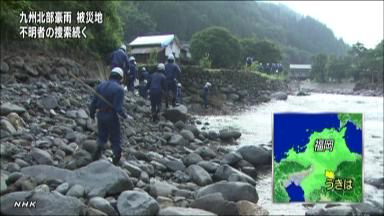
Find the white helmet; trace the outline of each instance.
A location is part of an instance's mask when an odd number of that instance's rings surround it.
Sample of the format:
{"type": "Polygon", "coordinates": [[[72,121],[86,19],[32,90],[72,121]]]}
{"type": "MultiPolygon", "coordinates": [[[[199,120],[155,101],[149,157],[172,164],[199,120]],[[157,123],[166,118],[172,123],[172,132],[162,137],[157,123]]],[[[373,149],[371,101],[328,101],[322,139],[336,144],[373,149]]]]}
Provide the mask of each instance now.
{"type": "Polygon", "coordinates": [[[111,72],[111,74],[114,73],[118,74],[122,79],[124,75],[123,74],[123,70],[119,67],[114,67],[111,72]]]}
{"type": "Polygon", "coordinates": [[[142,70],[145,71],[147,69],[144,67],[142,67],[142,70]]]}
{"type": "Polygon", "coordinates": [[[212,83],[208,82],[207,81],[206,86],[210,87],[212,85],[210,84],[212,83]]]}
{"type": "Polygon", "coordinates": [[[165,70],[165,65],[163,63],[159,63],[157,66],[157,69],[160,70],[165,70]]]}
{"type": "Polygon", "coordinates": [[[180,83],[177,84],[178,87],[182,87],[182,84],[180,83]]]}
{"type": "Polygon", "coordinates": [[[122,49],[125,51],[126,51],[126,46],[127,45],[123,44],[119,47],[122,49]]]}
{"type": "Polygon", "coordinates": [[[134,56],[130,56],[132,57],[129,57],[129,61],[135,61],[135,57],[134,56]]]}
{"type": "Polygon", "coordinates": [[[168,56],[168,60],[175,60],[175,58],[173,54],[169,54],[168,56]]]}

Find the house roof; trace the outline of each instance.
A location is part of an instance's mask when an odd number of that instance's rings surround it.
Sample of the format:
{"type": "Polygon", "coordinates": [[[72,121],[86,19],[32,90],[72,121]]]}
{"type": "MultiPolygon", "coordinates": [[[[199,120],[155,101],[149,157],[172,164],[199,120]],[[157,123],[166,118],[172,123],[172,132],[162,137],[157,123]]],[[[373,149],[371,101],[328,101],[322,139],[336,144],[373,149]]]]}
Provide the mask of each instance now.
{"type": "Polygon", "coordinates": [[[162,35],[144,36],[140,36],[136,38],[131,42],[128,44],[131,46],[136,46],[155,45],[159,45],[162,47],[166,46],[172,42],[175,38],[175,35],[173,34],[169,34],[167,35],[162,35]]]}
{"type": "Polygon", "coordinates": [[[290,64],[289,68],[292,69],[311,69],[311,65],[309,64],[290,64]]]}

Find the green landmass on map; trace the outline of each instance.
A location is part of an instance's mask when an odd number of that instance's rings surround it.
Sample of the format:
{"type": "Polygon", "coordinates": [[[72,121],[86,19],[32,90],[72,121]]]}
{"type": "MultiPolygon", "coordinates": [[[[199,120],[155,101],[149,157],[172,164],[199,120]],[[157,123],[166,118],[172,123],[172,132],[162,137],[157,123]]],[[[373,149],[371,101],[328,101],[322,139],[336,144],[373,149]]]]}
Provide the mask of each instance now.
{"type": "Polygon", "coordinates": [[[306,176],[302,178],[299,184],[304,192],[304,198],[306,202],[333,201],[338,201],[361,202],[363,198],[362,189],[362,155],[350,151],[344,139],[346,130],[345,124],[349,121],[356,125],[357,128],[361,128],[362,114],[349,113],[347,114],[339,114],[338,117],[340,120],[340,129],[330,128],[325,128],[320,132],[313,132],[310,136],[304,152],[297,152],[292,148],[287,152],[287,156],[278,163],[274,160],[274,190],[273,198],[274,202],[289,202],[290,198],[285,188],[285,182],[293,175],[304,172],[306,176]],[[325,171],[332,171],[336,178],[353,179],[353,189],[341,191],[335,190],[327,190],[325,182],[326,182],[325,171]],[[317,139],[334,139],[334,145],[333,151],[315,152],[314,146],[317,139]]]}

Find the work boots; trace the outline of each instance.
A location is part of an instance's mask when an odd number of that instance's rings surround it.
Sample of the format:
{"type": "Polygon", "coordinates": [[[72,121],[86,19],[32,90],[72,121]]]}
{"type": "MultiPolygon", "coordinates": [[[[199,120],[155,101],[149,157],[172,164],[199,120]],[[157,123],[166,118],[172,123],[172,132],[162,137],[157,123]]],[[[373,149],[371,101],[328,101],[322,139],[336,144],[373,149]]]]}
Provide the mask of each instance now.
{"type": "Polygon", "coordinates": [[[114,155],[112,159],[112,162],[115,166],[119,164],[121,158],[121,154],[117,154],[119,155],[114,155]]]}

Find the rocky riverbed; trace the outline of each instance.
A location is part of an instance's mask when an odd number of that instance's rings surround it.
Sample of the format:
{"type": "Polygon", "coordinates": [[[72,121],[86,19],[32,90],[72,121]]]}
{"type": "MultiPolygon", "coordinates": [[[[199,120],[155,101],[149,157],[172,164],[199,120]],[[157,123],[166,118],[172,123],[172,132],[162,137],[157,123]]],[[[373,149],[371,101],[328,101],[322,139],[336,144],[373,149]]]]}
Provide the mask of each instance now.
{"type": "Polygon", "coordinates": [[[241,133],[232,129],[204,132],[197,129],[194,118],[189,115],[186,107],[182,106],[165,111],[160,123],[154,124],[150,121],[149,101],[126,93],[124,107],[133,118],[122,123],[123,133],[123,158],[119,166],[114,166],[110,161],[112,152],[108,149],[102,159],[94,161],[96,146],[96,123],[91,121],[87,107],[92,96],[83,85],[73,81],[51,81],[40,78],[21,83],[15,82],[1,85],[1,141],[1,214],[8,215],[20,214],[39,215],[43,214],[54,215],[190,215],[251,215],[264,214],[268,212],[257,204],[258,194],[255,188],[258,173],[264,168],[270,166],[272,152],[260,147],[250,146],[234,151],[227,147],[235,144],[241,133]],[[36,208],[14,208],[15,201],[36,201],[36,208]]]}

